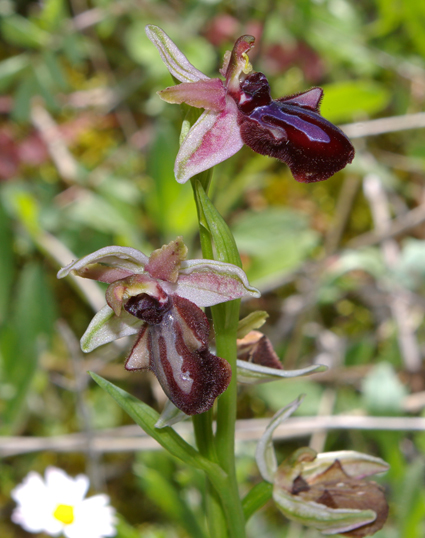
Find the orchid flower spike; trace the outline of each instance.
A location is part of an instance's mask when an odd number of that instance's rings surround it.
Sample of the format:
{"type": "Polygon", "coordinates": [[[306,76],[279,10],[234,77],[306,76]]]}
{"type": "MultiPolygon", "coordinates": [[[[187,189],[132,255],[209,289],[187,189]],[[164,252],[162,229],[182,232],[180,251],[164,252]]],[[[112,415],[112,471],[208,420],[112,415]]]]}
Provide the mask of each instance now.
{"type": "Polygon", "coordinates": [[[220,73],[225,79],[215,78],[211,79],[195,68],[161,28],[150,24],[146,28],[147,36],[157,48],[170,73],[181,83],[158,92],[160,98],[170,103],[185,103],[191,106],[206,109],[188,132],[181,145],[175,163],[175,178],[182,184],[195,175],[227,159],[239,151],[245,144],[258,153],[274,157],[287,164],[296,180],[307,183],[325,180],[350,163],[354,157],[354,148],[344,133],[320,115],[319,108],[323,93],[321,88],[315,87],[305,92],[275,100],[271,99],[269,83],[264,74],[253,71],[247,54],[254,45],[255,38],[246,34],[237,40],[232,51],[226,53],[220,73]]]}
{"type": "Polygon", "coordinates": [[[231,368],[227,361],[210,353],[208,348],[209,336],[209,323],[201,308],[244,297],[259,297],[258,290],[250,286],[243,270],[231,264],[206,259],[186,261],[187,249],[180,237],[150,254],[149,258],[136,249],[114,246],[103,248],[70,264],[58,272],[58,279],[71,274],[108,283],[106,294],[107,305],[96,314],[81,340],[82,351],[89,352],[99,346],[128,335],[138,334],[125,364],[127,370],[151,370],[156,376],[164,391],[175,406],[188,415],[192,415],[204,412],[211,408],[215,400],[227,387],[231,378],[231,368]]]}

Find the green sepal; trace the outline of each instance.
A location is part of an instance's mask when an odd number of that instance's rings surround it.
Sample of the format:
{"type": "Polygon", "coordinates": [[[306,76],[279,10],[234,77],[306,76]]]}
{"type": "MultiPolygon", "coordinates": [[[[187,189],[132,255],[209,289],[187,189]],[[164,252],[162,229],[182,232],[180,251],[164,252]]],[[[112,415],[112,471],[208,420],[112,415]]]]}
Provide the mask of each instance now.
{"type": "Polygon", "coordinates": [[[273,491],[273,498],[279,510],[289,519],[297,522],[306,526],[315,528],[319,530],[324,534],[337,534],[349,531],[370,523],[376,519],[377,515],[373,510],[340,509],[333,509],[313,501],[306,501],[300,497],[280,488],[275,485],[273,491]]]}

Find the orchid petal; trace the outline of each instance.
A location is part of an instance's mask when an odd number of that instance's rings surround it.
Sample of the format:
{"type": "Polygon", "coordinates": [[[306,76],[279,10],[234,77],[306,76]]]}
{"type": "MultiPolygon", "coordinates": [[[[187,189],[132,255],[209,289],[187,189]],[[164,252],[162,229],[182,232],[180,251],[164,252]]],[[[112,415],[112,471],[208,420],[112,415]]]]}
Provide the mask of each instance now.
{"type": "Polygon", "coordinates": [[[186,103],[186,104],[194,107],[217,111],[218,112],[224,110],[226,103],[226,92],[222,81],[217,78],[204,80],[193,83],[182,83],[157,92],[160,98],[169,103],[176,104],[186,103]]]}
{"type": "Polygon", "coordinates": [[[102,345],[113,341],[117,339],[137,333],[144,322],[141,320],[123,311],[120,317],[117,317],[112,309],[107,305],[95,315],[81,339],[81,347],[84,352],[89,352],[102,345]]]}
{"type": "Polygon", "coordinates": [[[319,373],[327,370],[327,367],[322,365],[313,365],[302,369],[292,370],[283,370],[262,366],[241,360],[237,360],[237,368],[238,382],[242,384],[258,384],[276,381],[279,379],[293,378],[308,375],[314,373],[319,373]]]}
{"type": "Polygon", "coordinates": [[[256,459],[257,465],[264,480],[273,484],[274,475],[278,467],[272,439],[273,434],[276,428],[294,412],[300,405],[304,396],[301,396],[277,412],[274,416],[261,437],[257,445],[256,452],[256,459]]]}
{"type": "Polygon", "coordinates": [[[247,277],[243,270],[235,265],[213,260],[189,260],[181,263],[179,278],[173,292],[179,296],[188,299],[200,307],[212,306],[230,300],[246,297],[260,297],[260,292],[249,284],[247,277]]]}
{"type": "Polygon", "coordinates": [[[69,264],[58,272],[57,277],[61,278],[65,277],[71,272],[79,276],[110,283],[128,276],[135,273],[142,273],[144,268],[148,261],[148,257],[136,249],[129,247],[109,246],[111,247],[105,247],[69,264]]]}
{"type": "Polygon", "coordinates": [[[158,302],[163,304],[167,302],[167,296],[159,284],[158,281],[147,274],[134,274],[126,278],[115,281],[109,286],[106,292],[106,302],[114,311],[115,315],[120,316],[124,300],[134,297],[144,293],[156,299],[158,302]]]}
{"type": "Polygon", "coordinates": [[[226,108],[220,113],[206,109],[190,130],[180,147],[176,160],[174,169],[176,180],[180,183],[184,183],[193,176],[227,159],[239,151],[244,146],[240,133],[240,128],[237,122],[237,110],[235,102],[228,98],[226,108]]]}
{"type": "Polygon", "coordinates": [[[149,328],[146,323],[141,329],[129,355],[126,361],[125,366],[126,370],[134,371],[135,370],[140,370],[149,369],[150,365],[149,337],[149,328]]]}
{"type": "Polygon", "coordinates": [[[147,25],[145,29],[147,36],[156,47],[162,59],[170,73],[181,82],[195,82],[201,80],[209,80],[207,76],[193,66],[164,31],[160,28],[154,25],[147,25]]]}
{"type": "Polygon", "coordinates": [[[276,370],[283,370],[282,364],[272,345],[270,339],[259,331],[253,330],[248,333],[243,339],[237,338],[237,358],[248,363],[276,370]]]}

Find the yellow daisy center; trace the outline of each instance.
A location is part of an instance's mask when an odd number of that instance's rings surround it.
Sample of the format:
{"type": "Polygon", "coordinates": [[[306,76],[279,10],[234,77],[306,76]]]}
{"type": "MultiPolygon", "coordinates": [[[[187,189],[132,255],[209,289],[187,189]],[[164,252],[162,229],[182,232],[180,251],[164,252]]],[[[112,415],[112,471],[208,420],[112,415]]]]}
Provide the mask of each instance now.
{"type": "Polygon", "coordinates": [[[74,519],[74,507],[70,505],[60,504],[59,504],[55,510],[53,514],[54,517],[61,522],[66,525],[73,523],[74,519]]]}

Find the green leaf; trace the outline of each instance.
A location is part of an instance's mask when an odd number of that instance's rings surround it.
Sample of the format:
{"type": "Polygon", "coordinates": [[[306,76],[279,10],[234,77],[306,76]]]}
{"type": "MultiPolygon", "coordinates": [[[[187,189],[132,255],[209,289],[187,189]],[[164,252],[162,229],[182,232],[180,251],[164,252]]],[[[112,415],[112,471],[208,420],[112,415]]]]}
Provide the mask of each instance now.
{"type": "Polygon", "coordinates": [[[220,467],[200,455],[194,448],[181,438],[179,434],[170,427],[166,427],[159,429],[155,427],[160,415],[152,408],[123,390],[94,373],[90,371],[90,374],[96,383],[112,396],[115,400],[145,432],[158,442],[163,447],[176,457],[195,468],[201,469],[212,475],[216,474],[224,476],[224,473],[220,467]]]}
{"type": "Polygon", "coordinates": [[[194,186],[197,204],[200,212],[200,219],[201,223],[207,230],[211,236],[216,250],[216,259],[223,262],[231,263],[240,267],[242,266],[237,246],[234,238],[228,226],[222,217],[218,212],[208,197],[199,181],[194,181],[194,186]]]}
{"type": "Polygon", "coordinates": [[[21,74],[23,70],[27,68],[30,63],[30,57],[26,54],[21,54],[6,59],[0,62],[0,91],[6,91],[11,83],[21,74]]]}
{"type": "Polygon", "coordinates": [[[412,238],[407,238],[403,243],[402,253],[395,266],[392,270],[396,282],[412,290],[417,290],[423,288],[425,279],[425,241],[412,238]]]}
{"type": "Polygon", "coordinates": [[[147,208],[163,238],[167,240],[174,238],[178,235],[184,235],[186,243],[190,243],[188,237],[195,233],[197,223],[194,208],[190,184],[180,186],[175,179],[173,170],[175,157],[178,151],[177,139],[178,135],[175,130],[161,124],[157,129],[156,136],[149,155],[148,164],[148,172],[153,180],[151,192],[147,195],[147,208]]]}
{"type": "Polygon", "coordinates": [[[185,529],[189,536],[205,538],[205,533],[200,527],[194,515],[186,503],[182,500],[180,490],[158,470],[144,466],[138,473],[139,478],[143,489],[145,493],[164,513],[167,519],[169,518],[175,520],[179,525],[185,529]]]}
{"type": "Polygon", "coordinates": [[[407,393],[406,389],[399,379],[391,364],[385,362],[381,362],[373,367],[363,381],[362,386],[363,397],[367,408],[372,414],[385,415],[402,412],[402,402],[407,393]]]}
{"type": "Polygon", "coordinates": [[[265,384],[258,384],[252,387],[253,393],[263,400],[272,411],[278,411],[285,402],[295,400],[301,394],[306,394],[303,404],[297,412],[298,415],[308,416],[317,414],[317,410],[322,396],[323,388],[318,384],[306,378],[301,378],[283,379],[265,384]]]}
{"type": "Polygon", "coordinates": [[[43,30],[30,20],[17,14],[14,14],[0,20],[0,27],[3,39],[9,43],[15,45],[22,47],[35,48],[40,48],[45,47],[48,45],[50,38],[49,34],[43,30]]]}
{"type": "Polygon", "coordinates": [[[62,91],[67,91],[68,87],[65,77],[64,71],[59,61],[57,56],[54,52],[50,50],[46,50],[43,54],[43,61],[47,70],[48,70],[49,76],[50,79],[54,88],[57,88],[62,91]]]}
{"type": "Polygon", "coordinates": [[[5,212],[2,204],[0,204],[0,243],[1,247],[0,266],[0,326],[4,323],[9,301],[13,279],[14,267],[13,238],[9,220],[5,212]]]}
{"type": "Polygon", "coordinates": [[[321,108],[321,114],[330,121],[337,122],[354,121],[358,116],[363,117],[366,115],[373,115],[381,111],[388,105],[390,98],[390,93],[384,86],[376,82],[365,80],[341,82],[323,86],[324,96],[321,108]]]}
{"type": "Polygon", "coordinates": [[[30,116],[31,99],[38,93],[38,84],[32,68],[31,68],[30,72],[21,80],[15,94],[13,105],[12,115],[14,120],[20,122],[29,122],[30,116]]]}
{"type": "Polygon", "coordinates": [[[296,269],[306,258],[317,244],[318,238],[317,233],[308,227],[308,222],[305,216],[298,212],[284,208],[272,207],[260,212],[247,211],[233,224],[232,229],[237,244],[241,253],[249,256],[250,258],[246,273],[250,282],[261,289],[272,287],[281,282],[282,278],[290,272],[296,269]]]}
{"type": "Polygon", "coordinates": [[[266,481],[262,481],[254,486],[244,498],[243,497],[242,503],[245,517],[246,521],[259,509],[267,503],[272,497],[273,485],[266,481]]]}
{"type": "Polygon", "coordinates": [[[65,0],[44,0],[42,7],[42,10],[40,14],[40,22],[45,29],[52,31],[58,28],[65,19],[67,14],[67,10],[65,4],[65,0]]]}
{"type": "Polygon", "coordinates": [[[2,431],[11,432],[21,418],[26,401],[26,395],[31,385],[37,366],[40,345],[45,341],[50,338],[54,331],[54,323],[57,318],[54,300],[50,289],[45,280],[43,267],[36,263],[29,263],[24,268],[17,282],[17,287],[13,300],[13,309],[7,324],[0,333],[0,353],[2,361],[2,381],[11,389],[9,398],[4,402],[2,416],[3,422],[2,431]]]}

